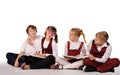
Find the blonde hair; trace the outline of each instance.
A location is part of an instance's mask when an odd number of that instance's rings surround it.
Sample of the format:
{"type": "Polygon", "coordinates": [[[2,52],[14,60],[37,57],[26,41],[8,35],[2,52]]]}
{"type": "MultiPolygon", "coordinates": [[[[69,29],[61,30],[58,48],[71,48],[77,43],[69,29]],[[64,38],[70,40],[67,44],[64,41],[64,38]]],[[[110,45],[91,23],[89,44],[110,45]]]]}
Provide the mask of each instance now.
{"type": "Polygon", "coordinates": [[[103,41],[107,42],[107,41],[109,37],[108,33],[105,31],[101,31],[97,33],[96,32],[96,37],[103,41]]]}
{"type": "Polygon", "coordinates": [[[73,31],[75,35],[75,36],[80,37],[80,35],[83,35],[84,42],[86,43],[85,36],[83,32],[84,31],[79,28],[73,28],[69,31],[73,31]]]}

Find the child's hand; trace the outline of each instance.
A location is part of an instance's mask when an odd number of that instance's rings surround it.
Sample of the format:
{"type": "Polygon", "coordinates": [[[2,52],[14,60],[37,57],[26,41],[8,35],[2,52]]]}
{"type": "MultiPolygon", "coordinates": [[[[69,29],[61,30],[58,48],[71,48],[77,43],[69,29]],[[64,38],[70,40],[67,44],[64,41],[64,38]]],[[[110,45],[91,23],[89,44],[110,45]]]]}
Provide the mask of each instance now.
{"type": "Polygon", "coordinates": [[[41,51],[38,51],[34,54],[37,56],[39,56],[40,52],[41,51]]]}
{"type": "Polygon", "coordinates": [[[80,55],[76,55],[75,57],[80,57],[80,55]]]}
{"type": "Polygon", "coordinates": [[[38,56],[46,57],[46,54],[39,54],[38,56]]]}
{"type": "Polygon", "coordinates": [[[63,59],[67,61],[71,60],[71,58],[66,57],[63,59]]]}
{"type": "Polygon", "coordinates": [[[18,67],[19,66],[19,62],[17,60],[14,64],[14,67],[18,67]]]}
{"type": "Polygon", "coordinates": [[[92,55],[88,55],[89,59],[91,60],[95,60],[97,58],[92,55]]]}
{"type": "Polygon", "coordinates": [[[33,45],[32,40],[31,42],[30,38],[28,38],[27,41],[29,45],[33,45]]]}

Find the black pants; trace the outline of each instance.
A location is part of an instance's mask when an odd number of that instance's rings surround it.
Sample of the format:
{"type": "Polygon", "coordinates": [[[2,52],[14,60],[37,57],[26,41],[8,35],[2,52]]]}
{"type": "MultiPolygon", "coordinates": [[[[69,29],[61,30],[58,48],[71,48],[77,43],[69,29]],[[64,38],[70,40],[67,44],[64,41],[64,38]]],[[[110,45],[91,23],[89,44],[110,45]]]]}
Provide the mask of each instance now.
{"type": "Polygon", "coordinates": [[[37,61],[33,63],[29,64],[31,69],[37,69],[48,68],[49,69],[51,65],[55,64],[55,57],[52,55],[47,56],[45,59],[37,59],[37,61]]]}
{"type": "MultiPolygon", "coordinates": [[[[18,55],[18,54],[8,52],[6,55],[7,61],[7,63],[13,66],[14,66],[15,61],[18,55]]],[[[27,58],[27,56],[23,56],[17,61],[19,62],[19,66],[21,66],[21,64],[25,62],[27,58]]]]}

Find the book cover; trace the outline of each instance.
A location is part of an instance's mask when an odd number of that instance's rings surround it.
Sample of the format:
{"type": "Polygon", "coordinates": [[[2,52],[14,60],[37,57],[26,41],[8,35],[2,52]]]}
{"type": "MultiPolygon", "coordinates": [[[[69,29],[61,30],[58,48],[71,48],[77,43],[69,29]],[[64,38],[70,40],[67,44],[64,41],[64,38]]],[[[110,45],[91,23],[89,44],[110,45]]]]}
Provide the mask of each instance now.
{"type": "Polygon", "coordinates": [[[89,56],[79,56],[77,57],[75,56],[63,55],[63,57],[76,59],[81,60],[88,57],[89,56]]]}
{"type": "Polygon", "coordinates": [[[41,58],[45,59],[46,57],[34,55],[30,55],[22,54],[25,56],[30,56],[34,57],[41,58]]]}

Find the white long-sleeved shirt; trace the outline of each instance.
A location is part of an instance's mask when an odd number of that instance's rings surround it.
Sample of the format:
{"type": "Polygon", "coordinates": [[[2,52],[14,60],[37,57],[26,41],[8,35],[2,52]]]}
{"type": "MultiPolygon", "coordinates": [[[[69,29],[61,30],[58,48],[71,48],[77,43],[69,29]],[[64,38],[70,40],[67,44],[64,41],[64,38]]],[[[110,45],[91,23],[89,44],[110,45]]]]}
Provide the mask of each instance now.
{"type": "MultiPolygon", "coordinates": [[[[70,50],[77,49],[79,49],[81,42],[81,41],[74,42],[70,41],[70,50]]],[[[81,49],[80,56],[84,56],[86,53],[85,46],[84,43],[81,49]]],[[[68,43],[66,43],[65,46],[64,51],[64,55],[68,55],[68,43]]]]}
{"type": "MultiPolygon", "coordinates": [[[[58,48],[57,44],[53,38],[52,43],[52,48],[53,54],[52,55],[56,57],[58,56],[58,48]]],[[[46,48],[47,48],[50,42],[51,41],[47,41],[45,40],[43,44],[43,47],[46,48]]],[[[42,53],[42,49],[41,44],[40,42],[39,48],[41,53],[42,53]]],[[[52,54],[46,54],[46,56],[50,55],[52,54]]],[[[42,40],[41,39],[41,41],[42,41],[42,40]]]]}
{"type": "MultiPolygon", "coordinates": [[[[102,46],[97,46],[98,51],[102,51],[100,50],[104,47],[107,47],[105,52],[103,56],[101,57],[103,58],[96,58],[96,61],[101,62],[103,63],[107,61],[111,54],[112,48],[113,47],[109,44],[110,45],[107,45],[106,41],[102,46]]],[[[86,54],[89,55],[90,55],[90,51],[92,47],[92,44],[93,40],[91,40],[88,45],[87,47],[87,51],[86,54]]]]}
{"type": "Polygon", "coordinates": [[[42,37],[42,36],[37,35],[35,40],[33,44],[33,45],[28,44],[27,40],[24,41],[20,49],[22,51],[27,55],[32,55],[36,53],[36,51],[40,51],[39,47],[40,41],[42,37]]]}

